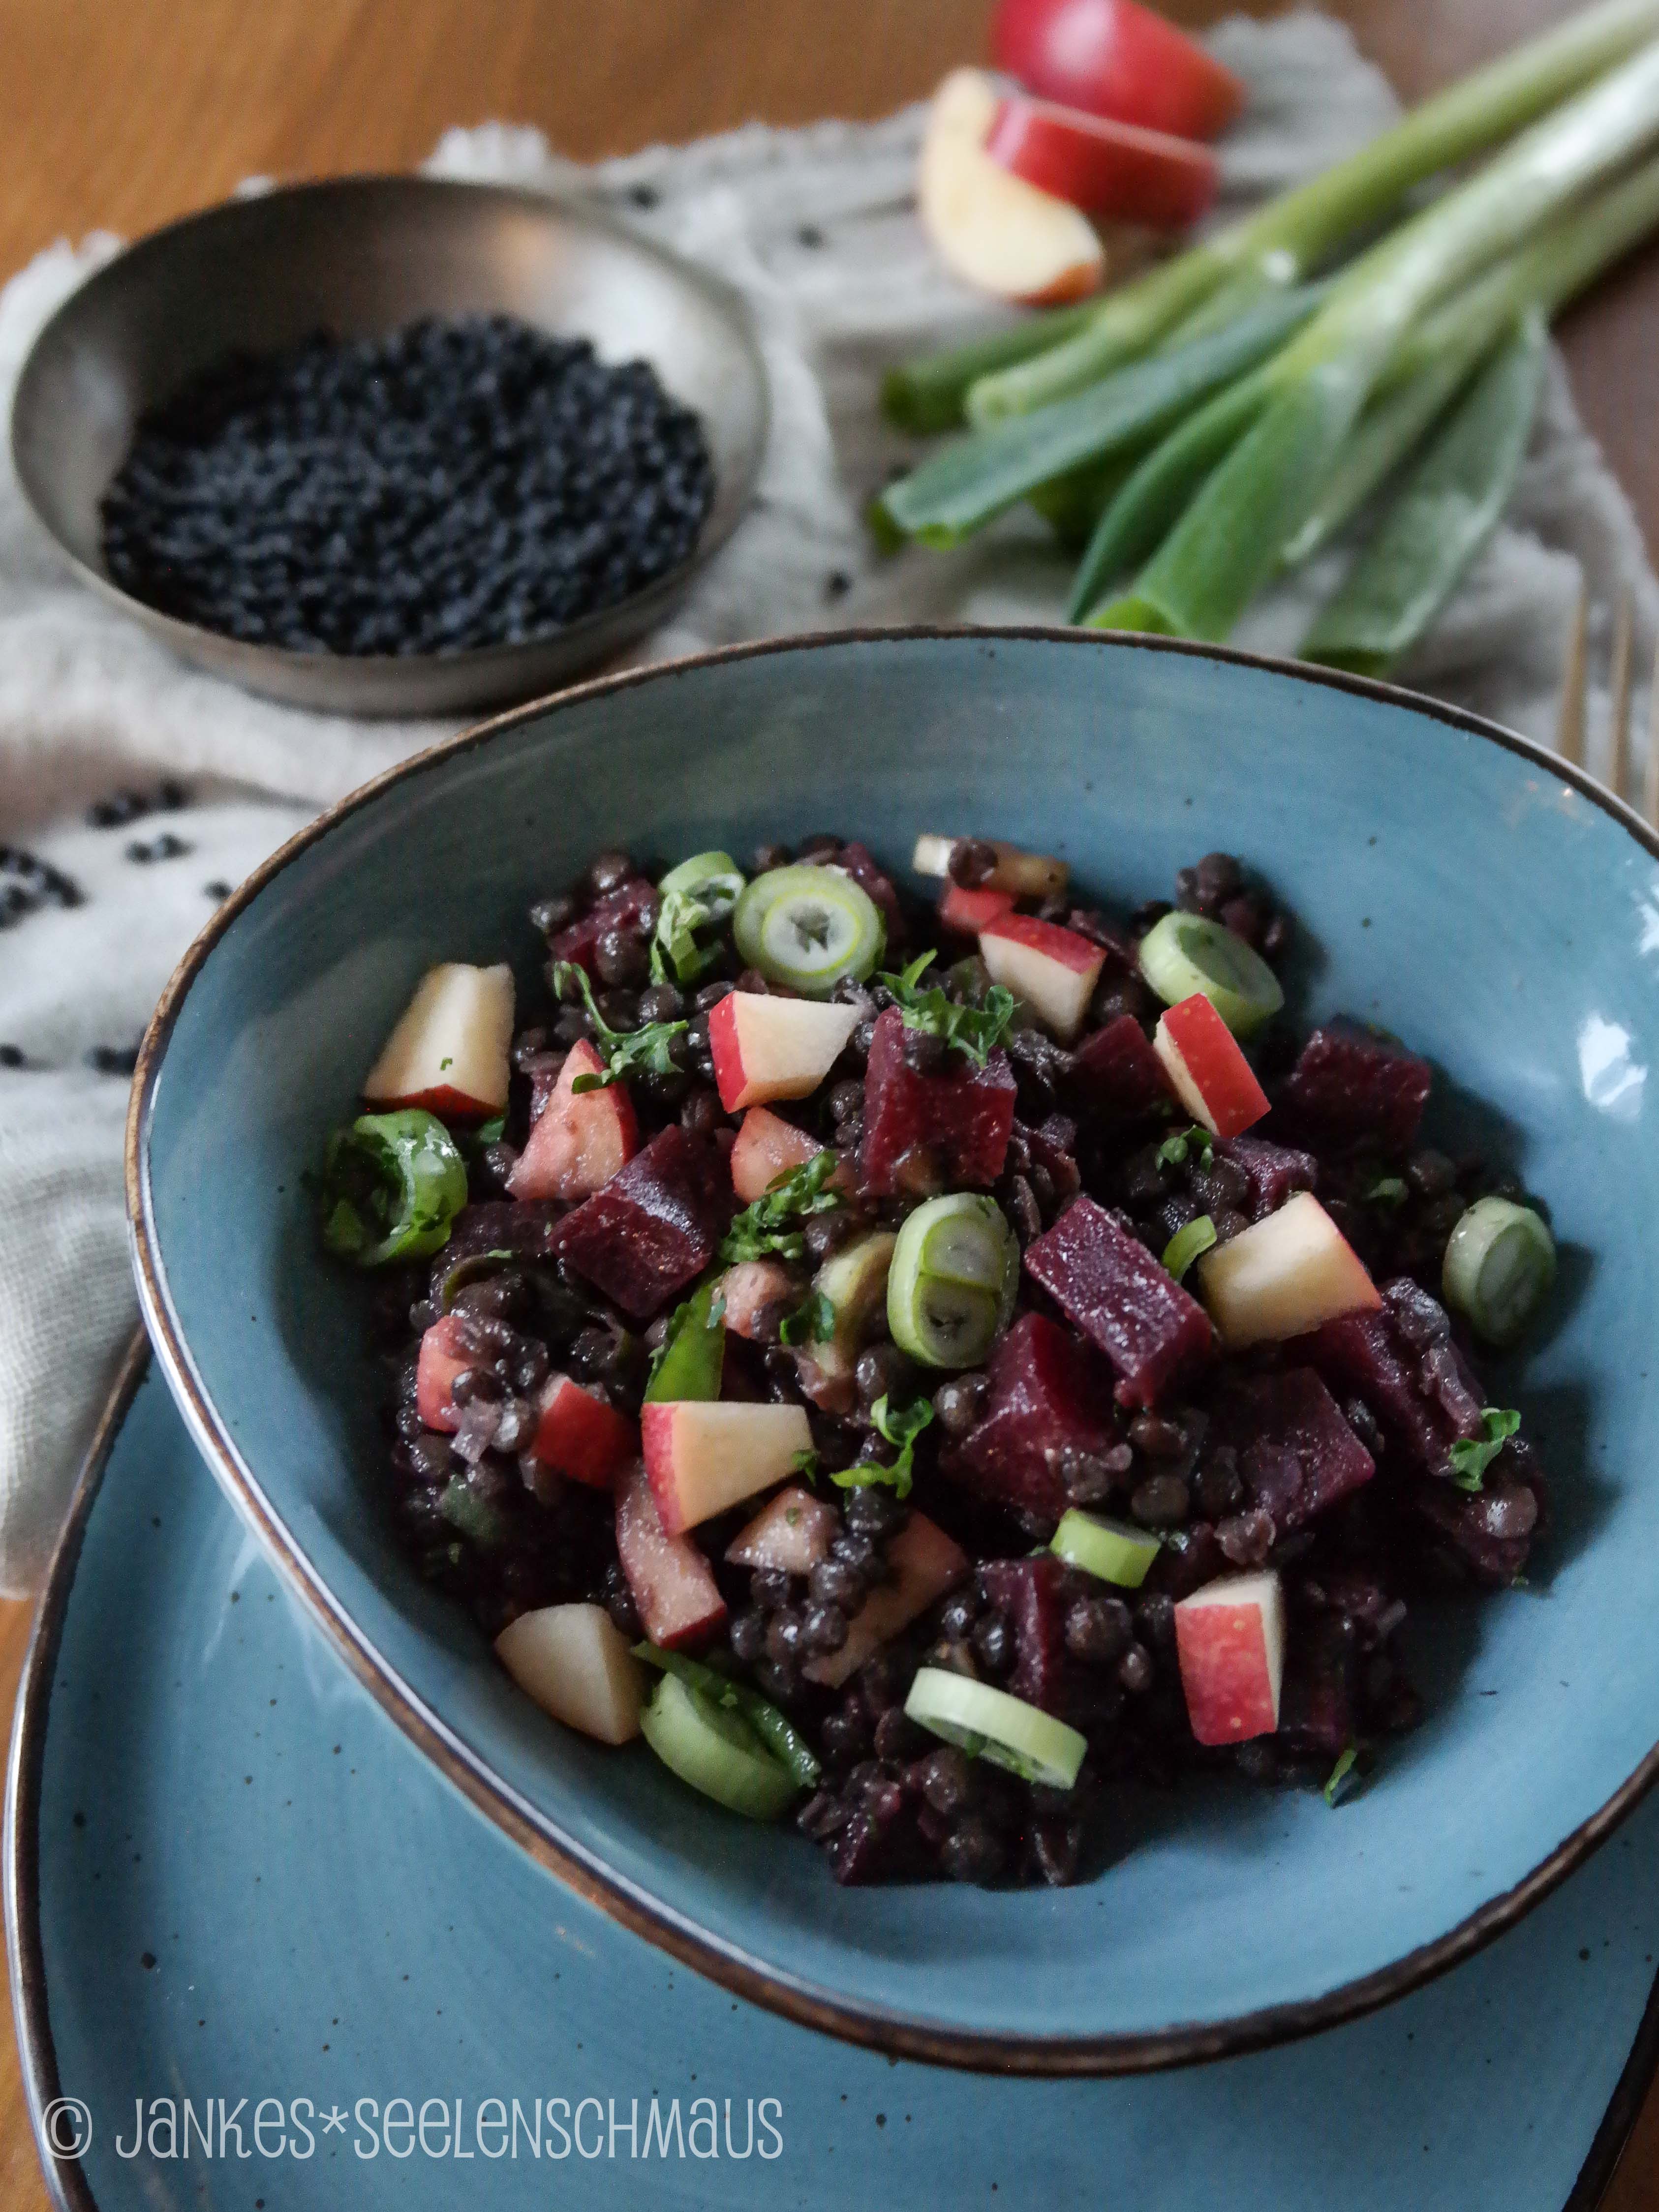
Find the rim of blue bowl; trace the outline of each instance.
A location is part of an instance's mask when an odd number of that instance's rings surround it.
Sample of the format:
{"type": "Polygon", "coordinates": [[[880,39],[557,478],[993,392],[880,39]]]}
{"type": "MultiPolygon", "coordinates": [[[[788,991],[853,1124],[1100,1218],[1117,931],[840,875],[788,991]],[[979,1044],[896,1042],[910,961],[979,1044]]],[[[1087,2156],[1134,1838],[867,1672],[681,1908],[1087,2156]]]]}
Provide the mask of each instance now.
{"type": "Polygon", "coordinates": [[[620,1923],[746,1999],[819,2031],[893,2055],[973,2070],[1052,2076],[1139,2073],[1221,2059],[1313,2034],[1384,2005],[1470,1957],[1524,1916],[1600,1845],[1659,1779],[1657,1741],[1620,1787],[1522,1879],[1440,1936],[1380,1968],[1320,1995],[1215,2021],[1173,2024],[1158,2030],[1048,2036],[967,2030],[848,1999],[791,1977],[678,1912],[617,1872],[517,1793],[425,1702],[363,1632],[300,1547],[236,1447],[195,1370],[167,1282],[152,1207],[148,1154],[155,1087],[172,1034],[191,986],[228,927],[294,860],[398,783],[411,781],[523,724],[599,697],[742,659],[889,642],[1037,642],[1080,651],[1168,653],[1244,666],[1407,709],[1518,755],[1601,808],[1659,862],[1659,835],[1580,767],[1492,720],[1396,685],[1291,660],[1194,641],[1048,625],[952,625],[848,628],[741,643],[592,679],[492,718],[394,765],[320,814],[255,869],[198,935],[170,980],[144,1036],[136,1066],[125,1133],[125,1184],[130,1237],[143,1322],[188,1428],[288,1583],[377,1702],[456,1788],[548,1869],[620,1923]]]}
{"type": "MultiPolygon", "coordinates": [[[[49,2193],[59,2212],[100,2212],[78,2160],[59,2154],[51,2138],[51,2115],[64,2094],[50,2016],[50,2000],[40,1911],[40,1811],[50,1705],[58,1660],[87,1528],[117,1442],[155,1355],[142,1328],[129,1344],[79,1473],[67,1520],[53,1553],[20,1680],[6,1780],[3,1869],[6,1941],[25,2104],[49,2193]]],[[[1619,2166],[1659,2069],[1659,1978],[1656,1974],[1630,2051],[1562,2212],[1596,2212],[1619,2166]]]]}

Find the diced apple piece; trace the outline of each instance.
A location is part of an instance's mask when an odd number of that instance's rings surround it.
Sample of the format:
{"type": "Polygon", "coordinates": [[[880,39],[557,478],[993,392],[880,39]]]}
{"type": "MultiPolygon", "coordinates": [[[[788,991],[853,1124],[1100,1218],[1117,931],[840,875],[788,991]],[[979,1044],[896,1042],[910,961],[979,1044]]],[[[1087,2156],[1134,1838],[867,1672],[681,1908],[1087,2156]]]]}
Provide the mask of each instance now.
{"type": "Polygon", "coordinates": [[[805,1577],[827,1555],[842,1523],[835,1508],[796,1484],[779,1492],[726,1548],[726,1560],[755,1570],[771,1570],[805,1577]]]}
{"type": "Polygon", "coordinates": [[[618,1468],[639,1453],[637,1425],[624,1413],[562,1375],[554,1375],[542,1390],[540,1419],[530,1449],[542,1464],[593,1488],[611,1491],[618,1468]]]}
{"type": "Polygon", "coordinates": [[[1153,1047],[1179,1098],[1196,1121],[1223,1139],[1235,1137],[1267,1115],[1270,1103],[1231,1031],[1206,996],[1197,994],[1164,1012],[1154,1035],[1153,1047]]]}
{"type": "Polygon", "coordinates": [[[778,1261],[762,1260],[738,1263],[728,1268],[720,1279],[720,1291],[725,1301],[724,1325],[732,1333],[751,1341],[758,1339],[760,1319],[766,1308],[791,1295],[793,1286],[787,1271],[778,1261]]]}
{"type": "Polygon", "coordinates": [[[555,1088],[532,1127],[525,1149],[509,1176],[507,1188],[519,1200],[555,1200],[573,1205],[599,1189],[633,1157],[640,1146],[637,1118],[625,1085],[617,1084],[576,1094],[573,1087],[578,1076],[603,1074],[605,1065],[592,1043],[580,1039],[568,1052],[555,1088]]]}
{"type": "Polygon", "coordinates": [[[1080,1028],[1105,958],[1104,950],[1075,931],[1030,916],[1010,913],[980,932],[981,953],[993,978],[1025,1000],[1063,1042],[1069,1042],[1080,1028]]]}
{"type": "Polygon", "coordinates": [[[823,1376],[836,1377],[851,1375],[876,1315],[884,1313],[888,1278],[897,1236],[893,1231],[876,1231],[852,1243],[823,1263],[814,1279],[813,1290],[828,1300],[833,1315],[833,1333],[830,1340],[807,1346],[805,1355],[823,1376]]]}
{"type": "Polygon", "coordinates": [[[1200,1258],[1196,1269],[1204,1302],[1226,1347],[1236,1350],[1261,1341],[1284,1340],[1303,1334],[1338,1316],[1380,1307],[1382,1300],[1366,1269],[1313,1194],[1302,1191],[1279,1210],[1200,1258]]]}
{"type": "Polygon", "coordinates": [[[602,1742],[612,1745],[626,1744],[640,1733],[640,1713],[645,1692],[644,1671],[604,1607],[592,1603],[568,1603],[522,1614],[501,1632],[495,1644],[497,1655],[519,1686],[553,1717],[602,1742]]]}
{"type": "Polygon", "coordinates": [[[662,1649],[681,1649],[707,1644],[725,1621],[727,1611],[707,1557],[688,1537],[665,1533],[643,1462],[636,1462],[619,1477],[617,1492],[616,1538],[619,1560],[648,1641],[662,1649]]]}
{"type": "Polygon", "coordinates": [[[644,1460],[664,1532],[674,1536],[788,1476],[799,1455],[811,1449],[811,1435],[805,1411],[801,1406],[692,1401],[647,1403],[641,1414],[644,1460]]]}
{"type": "Polygon", "coordinates": [[[501,1112],[507,1103],[509,1077],[508,1054],[514,1026],[514,990],[511,969],[504,964],[485,968],[453,963],[435,966],[423,976],[362,1086],[366,1103],[378,1109],[420,1108],[445,1119],[484,1118],[501,1112]]]}
{"type": "Polygon", "coordinates": [[[721,1103],[728,1114],[770,1100],[803,1098],[816,1090],[845,1047],[860,1017],[856,1007],[732,991],[718,1002],[709,1016],[709,1041],[721,1103]]]}
{"type": "Polygon", "coordinates": [[[1215,198],[1220,172],[1215,156],[1203,146],[1130,124],[1098,118],[1057,103],[1017,94],[1000,100],[985,145],[989,158],[1026,182],[1096,216],[1163,230],[1184,228],[1205,212],[1215,198]]]}
{"type": "Polygon", "coordinates": [[[811,1660],[801,1671],[808,1680],[830,1688],[840,1686],[884,1644],[969,1574],[969,1560],[955,1541],[925,1516],[915,1510],[902,1530],[889,1542],[885,1553],[891,1578],[876,1586],[850,1621],[848,1640],[838,1651],[811,1660]]]}
{"type": "Polygon", "coordinates": [[[998,108],[998,95],[983,73],[966,69],[951,72],[935,95],[924,136],[918,176],[918,204],[923,225],[940,256],[957,276],[997,297],[1036,303],[1078,299],[1098,289],[1105,274],[1105,258],[1100,240],[1084,216],[1068,203],[1023,181],[991,160],[984,148],[998,108]]]}
{"type": "Polygon", "coordinates": [[[1012,911],[1015,902],[1012,892],[987,887],[969,889],[951,881],[939,902],[939,913],[942,928],[965,936],[973,936],[1012,911]]]}
{"type": "Polygon", "coordinates": [[[756,1106],[746,1113],[732,1148],[730,1161],[732,1181],[738,1198],[746,1205],[764,1195],[777,1178],[809,1162],[823,1147],[807,1133],[764,1108],[756,1106]]]}
{"type": "Polygon", "coordinates": [[[1174,1609],[1180,1673],[1194,1735],[1200,1744],[1213,1745],[1234,1743],[1274,1732],[1278,1725],[1285,1651],[1285,1612],[1279,1575],[1269,1571],[1214,1581],[1182,1600],[1174,1609]]]}
{"type": "MultiPolygon", "coordinates": [[[[996,866],[978,890],[1003,891],[1012,897],[1044,898],[1066,890],[1069,880],[1068,865],[1054,856],[1030,852],[998,840],[975,840],[988,846],[996,856],[996,866]]],[[[913,852],[912,868],[916,874],[939,878],[949,878],[951,859],[957,845],[964,841],[927,833],[919,837],[913,852]]]]}
{"type": "Polygon", "coordinates": [[[467,1352],[458,1339],[464,1324],[459,1316],[445,1316],[422,1333],[416,1369],[416,1410],[425,1428],[450,1434],[459,1429],[461,1411],[453,1403],[452,1389],[455,1376],[477,1363],[477,1355],[467,1352]]]}

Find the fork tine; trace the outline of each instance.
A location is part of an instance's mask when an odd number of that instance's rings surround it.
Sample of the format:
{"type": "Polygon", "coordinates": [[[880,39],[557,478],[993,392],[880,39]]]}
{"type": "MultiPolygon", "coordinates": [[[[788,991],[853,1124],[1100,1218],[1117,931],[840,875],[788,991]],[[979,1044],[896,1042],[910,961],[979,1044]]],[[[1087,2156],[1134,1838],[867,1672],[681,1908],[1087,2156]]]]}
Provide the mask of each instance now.
{"type": "Polygon", "coordinates": [[[1612,653],[1610,680],[1612,708],[1608,783],[1615,797],[1624,800],[1630,796],[1630,734],[1633,613],[1633,596],[1628,586],[1622,590],[1617,605],[1612,653]]]}
{"type": "Polygon", "coordinates": [[[1570,637],[1557,737],[1557,748],[1563,758],[1572,764],[1583,766],[1584,753],[1586,670],[1585,652],[1589,605],[1588,583],[1581,580],[1570,637]]]}
{"type": "Polygon", "coordinates": [[[1656,654],[1648,692],[1646,719],[1646,750],[1643,812],[1650,826],[1659,831],[1659,654],[1656,654]]]}

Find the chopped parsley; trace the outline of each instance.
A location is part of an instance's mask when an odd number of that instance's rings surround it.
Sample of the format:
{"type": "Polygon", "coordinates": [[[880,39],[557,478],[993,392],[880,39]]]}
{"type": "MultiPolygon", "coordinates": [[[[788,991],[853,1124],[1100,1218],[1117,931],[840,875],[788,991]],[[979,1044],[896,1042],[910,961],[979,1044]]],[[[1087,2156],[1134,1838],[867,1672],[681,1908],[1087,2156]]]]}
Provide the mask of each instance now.
{"type": "MultiPolygon", "coordinates": [[[[810,1485],[816,1486],[820,1456],[815,1448],[806,1447],[794,1454],[790,1463],[791,1472],[810,1485]]],[[[798,1517],[798,1509],[792,1509],[787,1517],[793,1521],[798,1517]]]]}
{"type": "Polygon", "coordinates": [[[577,1075],[570,1087],[574,1094],[601,1089],[634,1074],[672,1074],[679,1072],[672,1050],[673,1041],[689,1029],[686,1019],[647,1024],[629,1033],[613,1030],[599,1013],[586,972],[577,963],[561,962],[555,964],[552,981],[556,990],[562,995],[573,978],[578,984],[593,1026],[595,1048],[605,1064],[602,1073],[577,1075]]]}
{"type": "Polygon", "coordinates": [[[1395,1208],[1405,1202],[1408,1195],[1408,1188],[1403,1178],[1389,1176],[1378,1178],[1361,1194],[1363,1201],[1395,1208]]]}
{"type": "Polygon", "coordinates": [[[825,1188],[840,1162],[833,1147],[820,1152],[810,1161],[774,1180],[764,1194],[735,1216],[718,1252],[721,1262],[730,1265],[775,1255],[793,1261],[805,1256],[805,1238],[796,1224],[804,1218],[832,1210],[842,1203],[837,1194],[825,1188]]]}
{"type": "Polygon", "coordinates": [[[1519,1429],[1521,1416],[1516,1409],[1482,1408],[1484,1437],[1460,1439],[1451,1446],[1449,1455],[1451,1479],[1457,1486],[1471,1492],[1481,1492],[1485,1471],[1519,1429]]]}
{"type": "Polygon", "coordinates": [[[1323,1787],[1322,1795],[1328,1806],[1334,1808],[1356,1766],[1358,1755],[1357,1747],[1351,1742],[1341,1753],[1323,1787]]]}
{"type": "Polygon", "coordinates": [[[1157,1164],[1161,1167],[1180,1166],[1188,1164],[1190,1152],[1195,1152],[1195,1164],[1207,1168],[1211,1164],[1214,1139],[1210,1132],[1196,1125],[1167,1137],[1159,1146],[1156,1156],[1157,1164]]]}
{"type": "Polygon", "coordinates": [[[940,1037],[948,1048],[961,1051],[982,1069],[1009,1030],[1017,1007],[1013,994],[1000,985],[989,986],[979,1005],[953,1001],[941,986],[924,991],[918,989],[919,980],[936,955],[930,950],[919,956],[900,973],[884,972],[876,978],[890,992],[905,1025],[940,1037]]]}
{"type": "Polygon", "coordinates": [[[885,1394],[871,1407],[871,1419],[881,1436],[899,1452],[896,1461],[890,1465],[866,1460],[831,1475],[831,1480],[841,1488],[862,1488],[879,1484],[892,1487],[900,1501],[908,1497],[913,1486],[913,1464],[916,1439],[934,1418],[934,1409],[928,1398],[919,1398],[904,1409],[890,1410],[885,1394]]]}
{"type": "Polygon", "coordinates": [[[787,1345],[827,1342],[835,1335],[836,1313],[832,1302],[822,1291],[810,1291],[799,1306],[785,1317],[780,1329],[781,1340],[787,1345]]]}
{"type": "Polygon", "coordinates": [[[651,974],[653,982],[685,984],[696,981],[718,959],[719,945],[699,945],[695,933],[720,918],[706,902],[685,890],[670,890],[663,896],[651,945],[651,974]]]}

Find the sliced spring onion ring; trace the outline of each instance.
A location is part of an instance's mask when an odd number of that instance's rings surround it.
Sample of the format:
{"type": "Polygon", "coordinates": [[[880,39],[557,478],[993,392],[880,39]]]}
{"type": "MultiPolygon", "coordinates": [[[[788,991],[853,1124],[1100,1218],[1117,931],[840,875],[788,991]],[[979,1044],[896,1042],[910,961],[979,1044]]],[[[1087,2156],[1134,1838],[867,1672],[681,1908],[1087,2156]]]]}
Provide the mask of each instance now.
{"type": "Polygon", "coordinates": [[[901,1226],[887,1280],[888,1325],[899,1348],[926,1364],[941,1368],[978,1365],[1012,1313],[1020,1262],[1018,1243],[996,1201],[981,1194],[955,1193],[927,1201],[910,1214],[901,1226]]]}
{"type": "Polygon", "coordinates": [[[908,1717],[973,1756],[981,1757],[1030,1782],[1062,1790],[1072,1789],[1088,1746],[1083,1735],[1040,1709],[994,1687],[948,1670],[924,1667],[917,1671],[904,1708],[908,1717]]]}
{"type": "Polygon", "coordinates": [[[468,1182],[465,1160],[442,1121],[421,1109],[403,1109],[388,1114],[364,1115],[331,1135],[325,1152],[322,1181],[323,1242],[329,1252],[365,1268],[428,1255],[447,1243],[453,1218],[467,1202],[468,1182]]]}
{"type": "Polygon", "coordinates": [[[652,1750],[683,1782],[731,1809],[753,1820],[769,1820],[779,1817],[799,1792],[796,1779],[768,1750],[743,1714],[690,1686],[677,1674],[665,1673],[641,1714],[641,1732],[652,1750]]]}
{"type": "Polygon", "coordinates": [[[1200,993],[1208,999],[1236,1036],[1247,1036],[1277,1013],[1284,1004],[1284,993],[1272,969],[1249,945],[1217,921],[1177,910],[1164,915],[1139,943],[1139,962],[1144,978],[1166,1005],[1174,1006],[1200,993]]]}
{"type": "Polygon", "coordinates": [[[1491,1195],[1475,1201],[1459,1219],[1448,1243],[1443,1269],[1443,1286],[1448,1304],[1464,1314],[1478,1334],[1493,1346],[1504,1346],[1515,1341],[1551,1287],[1556,1273],[1556,1249],[1549,1230],[1535,1210],[1491,1195]]]}
{"type": "Polygon", "coordinates": [[[665,1674],[671,1674],[744,1717],[772,1755],[791,1773],[799,1788],[815,1789],[821,1776],[820,1763],[810,1746],[780,1710],[748,1685],[729,1678],[712,1666],[678,1652],[641,1642],[633,1646],[633,1656],[665,1674]]]}
{"type": "Polygon", "coordinates": [[[718,848],[692,856],[668,871],[661,879],[658,888],[663,897],[676,894],[696,900],[706,908],[709,922],[721,921],[732,913],[745,886],[745,878],[730,855],[718,848]]]}
{"type": "Polygon", "coordinates": [[[1063,1514],[1051,1542],[1051,1552],[1068,1563],[1120,1588],[1139,1588],[1163,1546],[1156,1533],[1073,1508],[1063,1514]]]}
{"type": "Polygon", "coordinates": [[[811,997],[827,997],[843,978],[861,981],[872,972],[885,947],[885,927],[878,908],[859,884],[838,868],[799,866],[770,871],[750,882],[736,902],[733,919],[734,939],[744,958],[770,981],[785,985],[811,997]]]}

